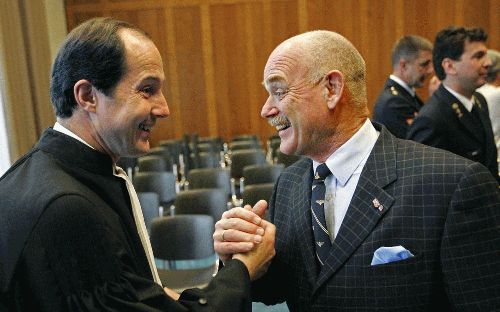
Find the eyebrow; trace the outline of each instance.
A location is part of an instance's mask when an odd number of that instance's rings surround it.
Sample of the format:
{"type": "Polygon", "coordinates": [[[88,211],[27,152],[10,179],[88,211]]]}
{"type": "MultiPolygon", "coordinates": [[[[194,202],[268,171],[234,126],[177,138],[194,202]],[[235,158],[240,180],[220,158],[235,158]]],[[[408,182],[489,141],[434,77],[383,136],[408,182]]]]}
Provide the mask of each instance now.
{"type": "Polygon", "coordinates": [[[281,76],[277,75],[272,75],[268,77],[262,82],[262,84],[265,88],[266,87],[273,84],[285,84],[287,83],[285,79],[281,76]]]}

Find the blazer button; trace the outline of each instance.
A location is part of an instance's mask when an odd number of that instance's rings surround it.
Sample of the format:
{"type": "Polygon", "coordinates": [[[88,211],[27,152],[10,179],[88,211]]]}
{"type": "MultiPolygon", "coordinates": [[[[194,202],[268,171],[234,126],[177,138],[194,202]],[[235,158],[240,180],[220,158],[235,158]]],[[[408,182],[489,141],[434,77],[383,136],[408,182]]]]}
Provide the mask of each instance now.
{"type": "Polygon", "coordinates": [[[200,305],[206,305],[207,303],[207,302],[206,298],[200,298],[198,301],[200,305]]]}

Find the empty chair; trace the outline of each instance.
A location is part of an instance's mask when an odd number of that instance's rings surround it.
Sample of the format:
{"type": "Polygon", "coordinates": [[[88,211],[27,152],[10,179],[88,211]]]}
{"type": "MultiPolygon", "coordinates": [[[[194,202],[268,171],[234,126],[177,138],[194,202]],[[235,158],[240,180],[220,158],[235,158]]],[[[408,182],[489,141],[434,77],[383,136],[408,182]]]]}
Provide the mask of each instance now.
{"type": "Polygon", "coordinates": [[[172,171],[172,166],[175,162],[175,160],[171,154],[168,150],[161,146],[158,147],[152,148],[151,148],[147,154],[147,156],[158,156],[163,158],[168,169],[167,171],[172,171]]]}
{"type": "Polygon", "coordinates": [[[245,187],[246,186],[254,184],[271,183],[275,183],[278,179],[279,176],[284,169],[284,165],[282,164],[268,165],[270,164],[264,164],[262,165],[255,165],[245,166],[243,169],[243,175],[245,187]]]}
{"type": "Polygon", "coordinates": [[[152,220],[161,216],[159,195],[154,192],[136,192],[140,203],[144,218],[145,224],[149,232],[152,220]]]}
{"type": "Polygon", "coordinates": [[[302,156],[294,155],[289,155],[285,154],[278,150],[277,153],[275,162],[277,163],[284,164],[286,168],[302,158],[302,156]]]}
{"type": "Polygon", "coordinates": [[[138,166],[139,172],[150,171],[156,172],[167,171],[171,171],[171,167],[169,168],[166,161],[164,157],[157,155],[149,155],[145,156],[142,156],[138,158],[138,166]]]}
{"type": "Polygon", "coordinates": [[[232,141],[259,141],[259,137],[258,139],[257,135],[237,135],[232,138],[232,141]]]}
{"type": "Polygon", "coordinates": [[[173,202],[175,198],[176,194],[176,178],[172,172],[140,172],[135,175],[133,182],[135,188],[137,192],[154,192],[159,195],[160,203],[167,210],[173,202]]]}
{"type": "Polygon", "coordinates": [[[237,150],[231,153],[231,177],[238,181],[243,175],[243,168],[250,165],[263,164],[265,163],[265,155],[262,149],[256,150],[237,150]]]}
{"type": "MultiPolygon", "coordinates": [[[[199,152],[196,159],[194,161],[196,168],[215,168],[220,167],[220,153],[216,152],[199,152]]],[[[192,157],[196,157],[195,155],[192,155],[192,157]]]]}
{"type": "Polygon", "coordinates": [[[213,216],[214,221],[218,221],[226,210],[227,204],[227,196],[224,190],[212,188],[213,189],[195,189],[183,191],[178,193],[174,202],[175,210],[175,215],[188,214],[201,214],[213,216]]]}
{"type": "Polygon", "coordinates": [[[194,169],[190,170],[188,174],[187,179],[189,183],[189,189],[211,188],[215,188],[222,189],[225,193],[228,199],[231,195],[230,173],[229,169],[221,168],[202,168],[198,169],[194,169]]]}
{"type": "Polygon", "coordinates": [[[274,183],[267,183],[263,184],[255,184],[246,186],[242,195],[243,205],[248,204],[254,206],[259,200],[263,199],[268,202],[271,197],[274,187],[274,183]]]}
{"type": "Polygon", "coordinates": [[[259,141],[255,141],[251,140],[253,141],[234,141],[230,143],[229,144],[229,148],[231,151],[247,149],[260,149],[261,147],[261,145],[259,141]]]}
{"type": "Polygon", "coordinates": [[[159,275],[163,285],[181,293],[185,288],[202,287],[210,282],[216,269],[216,265],[215,258],[209,259],[204,267],[192,269],[175,269],[171,268],[172,261],[185,260],[207,259],[214,256],[213,241],[212,237],[214,220],[211,216],[205,215],[181,215],[170,217],[164,217],[152,220],[150,237],[152,248],[156,261],[159,275]]]}

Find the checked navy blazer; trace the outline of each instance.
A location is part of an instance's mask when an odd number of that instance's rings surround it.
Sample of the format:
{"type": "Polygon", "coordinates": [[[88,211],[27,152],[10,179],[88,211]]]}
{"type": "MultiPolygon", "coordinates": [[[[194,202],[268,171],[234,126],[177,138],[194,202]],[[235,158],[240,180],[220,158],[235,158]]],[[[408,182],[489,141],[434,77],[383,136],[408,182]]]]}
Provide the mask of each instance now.
{"type": "Polygon", "coordinates": [[[319,271],[315,257],[310,208],[312,161],[306,158],[287,168],[279,178],[270,202],[270,219],[276,226],[276,254],[267,273],[252,285],[253,300],[270,304],[286,301],[291,311],[493,311],[500,306],[500,202],[500,193],[496,182],[484,166],[448,152],[410,141],[398,139],[378,124],[373,124],[381,133],[364,167],[346,215],[323,268],[319,271]],[[380,247],[400,246],[409,250],[415,256],[405,260],[374,266],[370,265],[374,252],[380,247]]]}

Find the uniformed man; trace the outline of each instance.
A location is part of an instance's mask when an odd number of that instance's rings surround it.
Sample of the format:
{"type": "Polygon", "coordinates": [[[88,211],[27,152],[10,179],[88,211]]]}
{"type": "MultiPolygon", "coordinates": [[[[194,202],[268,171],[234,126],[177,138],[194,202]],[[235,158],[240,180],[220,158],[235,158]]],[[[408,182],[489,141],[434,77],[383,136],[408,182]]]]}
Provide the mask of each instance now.
{"type": "Polygon", "coordinates": [[[375,104],[373,119],[387,127],[389,131],[399,138],[406,138],[407,131],[413,120],[423,104],[416,94],[414,88],[418,88],[422,87],[425,80],[433,73],[432,62],[432,46],[431,42],[424,38],[418,36],[410,35],[401,38],[395,45],[392,52],[392,60],[393,72],[387,80],[382,91],[375,104]]]}
{"type": "Polygon", "coordinates": [[[492,63],[488,57],[486,44],[487,34],[480,28],[448,27],[437,34],[434,44],[433,57],[433,63],[436,74],[442,83],[419,113],[409,130],[408,138],[428,145],[447,150],[485,165],[498,180],[497,150],[494,141],[492,128],[487,104],[483,96],[475,90],[485,84],[489,67],[492,63]]]}

